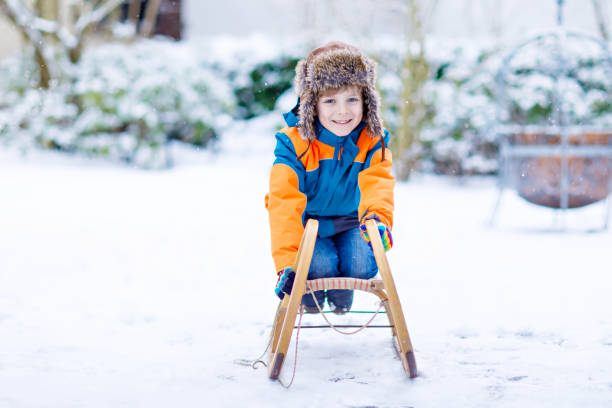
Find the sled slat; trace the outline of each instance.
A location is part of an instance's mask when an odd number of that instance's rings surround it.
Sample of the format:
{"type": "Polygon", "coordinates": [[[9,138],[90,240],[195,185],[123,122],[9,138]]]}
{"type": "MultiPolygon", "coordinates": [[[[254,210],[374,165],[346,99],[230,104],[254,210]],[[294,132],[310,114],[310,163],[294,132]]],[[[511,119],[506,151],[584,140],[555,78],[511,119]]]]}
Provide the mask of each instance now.
{"type": "Polygon", "coordinates": [[[407,356],[409,354],[413,356],[413,348],[411,343],[400,302],[384,249],[382,241],[375,220],[371,219],[366,221],[366,228],[371,241],[374,254],[383,283],[389,299],[388,306],[385,306],[390,323],[394,327],[394,331],[398,345],[400,358],[407,373],[414,379],[417,371],[414,356],[409,362],[407,356]]]}

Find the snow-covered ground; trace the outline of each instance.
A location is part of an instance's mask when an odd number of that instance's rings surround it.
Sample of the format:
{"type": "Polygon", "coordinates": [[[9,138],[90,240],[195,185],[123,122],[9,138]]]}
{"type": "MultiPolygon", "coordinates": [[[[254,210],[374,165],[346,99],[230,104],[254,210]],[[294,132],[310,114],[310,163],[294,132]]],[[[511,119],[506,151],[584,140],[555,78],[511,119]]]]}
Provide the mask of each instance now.
{"type": "MultiPolygon", "coordinates": [[[[396,187],[395,245],[389,257],[415,351],[420,377],[407,379],[391,344],[389,329],[370,329],[350,337],[319,329],[300,331],[296,379],[289,391],[268,379],[266,370],[240,366],[234,360],[259,356],[265,348],[277,302],[273,289],[276,280],[270,255],[264,196],[272,157],[273,136],[258,131],[255,123],[240,123],[229,132],[217,155],[177,149],[179,166],[168,172],[146,172],[107,163],[34,152],[22,158],[14,150],[0,149],[0,407],[320,407],[611,407],[612,399],[612,231],[584,232],[602,224],[602,204],[567,214],[567,231],[554,230],[553,212],[529,205],[509,192],[504,196],[496,229],[485,224],[497,196],[493,179],[455,181],[423,175],[396,187]]],[[[376,297],[358,293],[354,310],[376,309],[376,297]]],[[[288,382],[293,368],[294,342],[282,376],[288,382]]],[[[333,319],[339,322],[363,323],[363,314],[333,319]]],[[[320,324],[321,316],[304,316],[304,324],[320,324]]]]}

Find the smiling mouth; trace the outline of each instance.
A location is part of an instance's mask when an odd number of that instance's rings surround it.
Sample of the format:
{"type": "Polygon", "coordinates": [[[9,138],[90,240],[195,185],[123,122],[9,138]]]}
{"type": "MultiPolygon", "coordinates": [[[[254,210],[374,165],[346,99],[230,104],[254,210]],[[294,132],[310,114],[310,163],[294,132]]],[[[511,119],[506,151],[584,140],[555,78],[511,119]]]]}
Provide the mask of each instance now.
{"type": "Polygon", "coordinates": [[[345,125],[352,121],[352,119],[347,119],[349,120],[335,120],[331,121],[333,122],[340,125],[345,125]]]}

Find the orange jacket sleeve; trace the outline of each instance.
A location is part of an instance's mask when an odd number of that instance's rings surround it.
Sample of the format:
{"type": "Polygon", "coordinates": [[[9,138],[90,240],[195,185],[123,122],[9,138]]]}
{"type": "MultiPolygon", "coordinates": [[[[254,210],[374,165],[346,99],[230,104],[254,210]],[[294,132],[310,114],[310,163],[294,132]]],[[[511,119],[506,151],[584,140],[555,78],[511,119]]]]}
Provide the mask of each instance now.
{"type": "Polygon", "coordinates": [[[307,202],[307,197],[300,189],[300,179],[299,175],[300,167],[296,159],[294,147],[286,135],[277,135],[278,143],[275,151],[276,159],[275,163],[271,169],[269,191],[265,198],[265,204],[269,214],[269,218],[271,237],[271,248],[276,271],[279,271],[287,267],[293,266],[304,230],[303,217],[307,202]]]}
{"type": "Polygon", "coordinates": [[[377,215],[382,222],[390,228],[393,226],[394,192],[395,178],[391,175],[392,159],[390,149],[385,149],[385,160],[382,162],[382,150],[378,149],[373,155],[371,159],[370,166],[359,173],[358,182],[361,193],[360,201],[358,211],[359,220],[362,221],[366,216],[373,215],[377,215]]]}

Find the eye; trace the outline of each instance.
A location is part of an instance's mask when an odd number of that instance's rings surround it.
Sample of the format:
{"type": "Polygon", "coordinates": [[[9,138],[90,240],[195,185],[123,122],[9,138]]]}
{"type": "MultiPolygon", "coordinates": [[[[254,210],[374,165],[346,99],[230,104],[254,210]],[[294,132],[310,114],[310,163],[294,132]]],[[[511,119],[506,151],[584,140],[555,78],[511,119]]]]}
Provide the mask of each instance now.
{"type": "Polygon", "coordinates": [[[322,102],[325,103],[333,103],[336,101],[333,99],[326,99],[322,102]]]}
{"type": "Polygon", "coordinates": [[[348,102],[355,103],[353,102],[358,102],[359,100],[360,99],[356,97],[352,97],[348,99],[348,102]]]}

